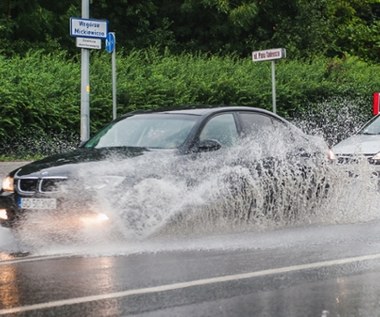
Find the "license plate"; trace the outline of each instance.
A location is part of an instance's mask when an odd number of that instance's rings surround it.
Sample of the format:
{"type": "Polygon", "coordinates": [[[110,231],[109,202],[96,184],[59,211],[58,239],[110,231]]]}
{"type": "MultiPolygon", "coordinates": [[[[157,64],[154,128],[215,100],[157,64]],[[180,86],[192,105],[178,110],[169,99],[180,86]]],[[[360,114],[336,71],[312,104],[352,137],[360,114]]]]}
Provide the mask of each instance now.
{"type": "Polygon", "coordinates": [[[19,207],[22,209],[56,209],[57,207],[57,200],[54,198],[20,198],[19,201],[19,207]]]}

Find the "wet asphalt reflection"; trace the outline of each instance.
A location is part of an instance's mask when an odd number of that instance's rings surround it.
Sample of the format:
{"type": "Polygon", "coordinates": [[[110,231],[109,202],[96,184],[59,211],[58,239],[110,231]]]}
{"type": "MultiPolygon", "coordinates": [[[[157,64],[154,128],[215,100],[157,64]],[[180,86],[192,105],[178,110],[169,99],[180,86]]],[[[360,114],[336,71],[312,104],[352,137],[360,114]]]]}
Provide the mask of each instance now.
{"type": "Polygon", "coordinates": [[[223,235],[188,237],[180,239],[167,237],[141,242],[139,249],[126,245],[110,245],[108,250],[88,246],[87,250],[71,248],[72,253],[18,256],[0,261],[0,314],[23,316],[107,316],[143,315],[148,316],[372,316],[380,310],[380,288],[377,282],[380,277],[380,222],[370,222],[363,224],[314,226],[269,231],[261,233],[238,233],[223,235]]]}

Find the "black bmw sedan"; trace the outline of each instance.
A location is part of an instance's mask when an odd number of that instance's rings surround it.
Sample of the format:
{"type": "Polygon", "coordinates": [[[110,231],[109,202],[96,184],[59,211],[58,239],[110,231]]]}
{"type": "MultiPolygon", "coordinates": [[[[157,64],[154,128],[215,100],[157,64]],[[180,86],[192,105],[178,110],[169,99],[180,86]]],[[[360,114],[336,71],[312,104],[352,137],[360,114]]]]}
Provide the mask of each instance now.
{"type": "MultiPolygon", "coordinates": [[[[323,165],[331,159],[327,146],[316,145],[314,141],[285,119],[273,113],[259,108],[227,106],[225,107],[185,109],[152,112],[140,111],[131,112],[111,122],[76,150],[47,157],[18,168],[10,173],[3,181],[0,193],[0,223],[4,226],[17,228],[22,223],[22,219],[27,215],[30,220],[36,212],[47,216],[58,215],[57,227],[68,224],[77,226],[84,222],[99,223],[109,221],[109,215],[103,210],[99,210],[99,205],[94,203],[94,191],[112,188],[126,182],[133,183],[135,178],[127,175],[128,171],[113,170],[112,174],[101,174],[95,179],[89,177],[85,172],[97,170],[99,163],[113,160],[120,161],[128,160],[158,152],[165,156],[187,157],[194,162],[200,156],[214,156],[226,149],[233,150],[236,145],[244,144],[244,140],[256,139],[253,151],[263,153],[262,157],[265,162],[259,166],[269,171],[286,160],[290,162],[293,172],[306,174],[309,170],[306,162],[311,160],[318,165],[323,165]],[[287,144],[279,150],[278,144],[287,144]]],[[[257,166],[245,157],[239,157],[234,164],[249,164],[257,170],[257,166]]],[[[154,155],[150,160],[151,170],[155,168],[154,155]]],[[[186,182],[189,186],[198,180],[188,178],[186,182]]],[[[318,187],[318,180],[313,180],[312,184],[318,187]]],[[[181,177],[187,178],[186,173],[182,171],[181,177]]],[[[232,176],[228,181],[237,181],[232,176]]],[[[270,195],[276,195],[273,189],[270,195]]],[[[304,190],[301,194],[308,195],[304,190]]],[[[262,175],[263,171],[255,175],[262,175]]]]}

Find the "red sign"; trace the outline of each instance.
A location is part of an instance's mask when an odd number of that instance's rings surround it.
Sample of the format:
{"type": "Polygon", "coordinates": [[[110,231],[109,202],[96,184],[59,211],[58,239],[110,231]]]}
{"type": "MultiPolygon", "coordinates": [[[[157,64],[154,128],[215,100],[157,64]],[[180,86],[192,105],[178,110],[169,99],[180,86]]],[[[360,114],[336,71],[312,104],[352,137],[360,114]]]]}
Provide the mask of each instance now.
{"type": "Polygon", "coordinates": [[[380,111],[380,104],[379,106],[380,99],[380,95],[379,97],[380,93],[379,92],[375,92],[374,94],[373,92],[373,115],[378,115],[380,111]]]}

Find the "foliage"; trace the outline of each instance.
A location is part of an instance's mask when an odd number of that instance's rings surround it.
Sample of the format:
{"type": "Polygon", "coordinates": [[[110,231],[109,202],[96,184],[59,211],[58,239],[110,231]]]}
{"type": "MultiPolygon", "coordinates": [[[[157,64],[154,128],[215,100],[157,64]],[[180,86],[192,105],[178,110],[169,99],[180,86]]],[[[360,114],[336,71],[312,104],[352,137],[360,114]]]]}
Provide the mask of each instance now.
{"type": "MultiPolygon", "coordinates": [[[[354,127],[368,117],[372,93],[379,90],[380,82],[378,78],[380,55],[380,0],[169,0],[91,0],[90,11],[92,18],[109,19],[109,30],[116,32],[118,81],[117,94],[119,114],[136,109],[170,108],[179,105],[202,105],[236,104],[272,109],[270,63],[251,63],[250,51],[278,47],[286,47],[288,58],[276,63],[277,110],[282,116],[312,122],[311,117],[318,118],[316,125],[303,125],[308,129],[322,129],[318,124],[323,124],[324,137],[334,142],[343,136],[326,131],[326,117],[338,117],[342,112],[339,105],[346,104],[358,120],[350,121],[354,127]]],[[[74,39],[69,36],[69,18],[81,16],[80,1],[75,0],[2,0],[0,6],[0,154],[29,155],[59,151],[77,144],[80,121],[80,68],[78,52],[74,39]],[[65,147],[57,139],[64,139],[65,147]]],[[[110,55],[103,52],[91,52],[91,134],[112,119],[112,96],[110,55]]]]}
{"type": "MultiPolygon", "coordinates": [[[[237,54],[241,57],[247,56],[251,51],[276,47],[285,47],[292,58],[309,58],[319,55],[334,57],[340,57],[347,53],[367,60],[380,61],[379,51],[380,35],[379,28],[380,4],[378,0],[233,0],[149,0],[145,1],[129,0],[91,0],[90,11],[91,18],[108,19],[110,30],[116,33],[119,50],[144,49],[153,46],[163,51],[167,48],[176,53],[201,51],[206,53],[221,54],[237,54]]],[[[0,52],[8,56],[15,53],[24,54],[31,48],[52,52],[61,47],[75,56],[76,50],[74,39],[69,37],[69,18],[81,16],[81,1],[67,0],[54,1],[44,0],[2,0],[0,4],[0,52]]]]}
{"type": "Polygon", "coordinates": [[[23,159],[21,160],[34,160],[39,159],[45,156],[68,151],[76,148],[79,143],[79,138],[77,133],[68,131],[57,134],[48,133],[44,131],[36,131],[27,127],[24,131],[9,137],[7,142],[0,144],[0,161],[23,159]]]}
{"type": "Polygon", "coordinates": [[[37,131],[48,131],[52,133],[59,133],[68,128],[73,129],[79,126],[79,111],[77,106],[79,102],[79,89],[80,81],[78,64],[66,59],[65,54],[61,52],[46,55],[41,52],[28,53],[24,58],[15,55],[11,60],[0,56],[0,79],[1,83],[0,90],[0,138],[5,138],[16,135],[28,128],[37,131]]]}
{"type": "MultiPolygon", "coordinates": [[[[153,48],[148,50],[133,50],[127,53],[117,53],[117,93],[118,115],[137,109],[146,109],[171,108],[180,105],[241,105],[272,109],[271,71],[269,63],[253,63],[250,58],[242,59],[233,54],[225,56],[212,55],[201,53],[195,54],[185,53],[178,55],[166,51],[163,55],[158,49],[153,48]]],[[[65,143],[72,147],[78,143],[80,120],[80,65],[77,58],[72,58],[62,52],[47,55],[42,51],[33,51],[22,57],[16,55],[11,58],[0,57],[0,139],[0,153],[49,153],[50,147],[57,151],[67,149],[57,141],[67,136],[65,143]],[[29,139],[34,139],[33,146],[27,143],[29,139]]],[[[332,99],[335,109],[334,113],[339,113],[339,104],[355,104],[355,108],[350,106],[358,118],[360,113],[366,118],[371,109],[371,95],[380,85],[379,71],[380,66],[363,61],[355,57],[348,55],[341,59],[321,57],[300,61],[284,59],[276,63],[276,88],[278,113],[288,118],[321,118],[317,120],[321,125],[326,111],[321,105],[330,105],[332,99]]],[[[92,134],[112,119],[112,106],[111,55],[101,52],[91,54],[90,93],[91,129],[92,134]]],[[[325,135],[331,139],[331,135],[325,135]]]]}

